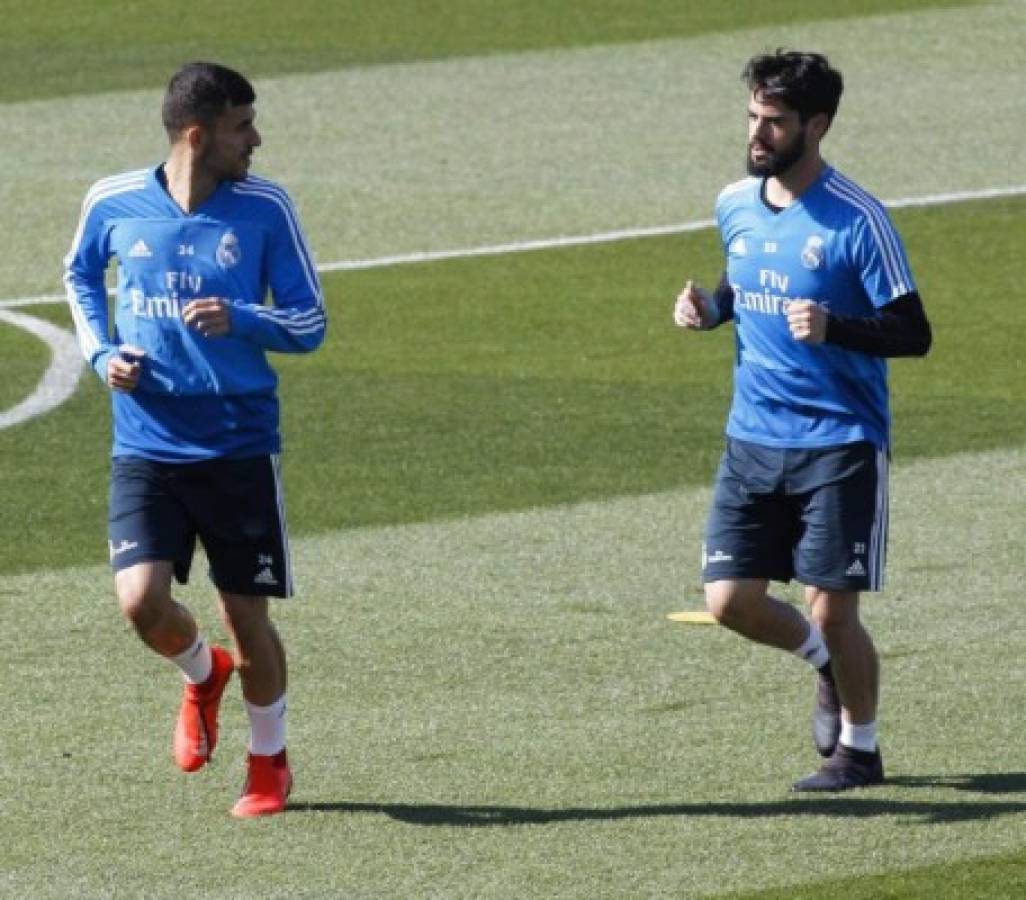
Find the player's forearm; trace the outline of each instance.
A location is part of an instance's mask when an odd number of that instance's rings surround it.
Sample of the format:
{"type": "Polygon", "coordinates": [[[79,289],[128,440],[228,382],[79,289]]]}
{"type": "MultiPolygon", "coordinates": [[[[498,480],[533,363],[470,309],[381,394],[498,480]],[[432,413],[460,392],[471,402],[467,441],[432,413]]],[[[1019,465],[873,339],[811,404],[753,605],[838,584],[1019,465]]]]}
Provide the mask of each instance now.
{"type": "Polygon", "coordinates": [[[322,307],[313,305],[301,307],[269,307],[237,301],[231,304],[231,333],[238,337],[248,340],[267,350],[282,352],[300,353],[314,351],[323,341],[326,329],[326,319],[322,307]]]}
{"type": "Polygon", "coordinates": [[[106,289],[102,277],[87,278],[70,268],[64,276],[68,300],[79,346],[86,361],[102,380],[106,379],[107,362],[116,349],[110,339],[106,289]]]}
{"type": "Polygon", "coordinates": [[[932,343],[932,334],[930,326],[918,294],[913,292],[897,299],[881,308],[878,315],[873,317],[850,317],[828,314],[825,341],[847,349],[882,358],[893,358],[926,355],[932,343]]]}
{"type": "Polygon", "coordinates": [[[726,271],[724,272],[717,286],[711,294],[709,308],[714,315],[714,321],[708,326],[710,330],[734,318],[734,291],[728,280],[726,271]]]}

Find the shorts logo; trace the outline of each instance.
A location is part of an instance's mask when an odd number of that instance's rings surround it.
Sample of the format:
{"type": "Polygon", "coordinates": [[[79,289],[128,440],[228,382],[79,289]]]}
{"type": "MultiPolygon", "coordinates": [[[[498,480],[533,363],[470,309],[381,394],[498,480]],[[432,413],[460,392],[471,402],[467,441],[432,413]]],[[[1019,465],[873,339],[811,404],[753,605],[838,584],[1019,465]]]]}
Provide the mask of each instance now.
{"type": "Polygon", "coordinates": [[[865,568],[861,560],[857,559],[845,570],[845,575],[851,577],[864,577],[867,573],[865,568]]]}
{"type": "Polygon", "coordinates": [[[801,253],[801,261],[804,267],[811,270],[818,269],[822,264],[825,256],[824,243],[824,239],[817,235],[813,235],[808,238],[804,247],[801,253]]]}
{"type": "Polygon", "coordinates": [[[241,262],[242,256],[241,247],[235,234],[231,231],[227,231],[222,236],[215,253],[215,257],[218,264],[221,268],[226,269],[232,268],[241,262]]]}
{"type": "Polygon", "coordinates": [[[112,560],[118,555],[138,547],[138,542],[134,541],[122,540],[116,548],[112,542],[109,542],[110,553],[110,557],[112,560]]]}
{"type": "Polygon", "coordinates": [[[718,549],[712,555],[707,557],[706,564],[722,563],[733,561],[733,556],[718,549]]]}

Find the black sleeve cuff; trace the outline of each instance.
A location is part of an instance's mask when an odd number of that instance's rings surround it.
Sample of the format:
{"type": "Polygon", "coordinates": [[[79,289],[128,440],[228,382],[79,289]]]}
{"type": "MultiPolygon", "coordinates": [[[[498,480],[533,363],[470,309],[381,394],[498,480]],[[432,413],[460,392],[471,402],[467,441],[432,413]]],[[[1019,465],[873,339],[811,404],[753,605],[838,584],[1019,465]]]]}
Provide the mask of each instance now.
{"type": "Polygon", "coordinates": [[[926,355],[932,343],[932,332],[919,296],[915,291],[896,299],[882,307],[875,317],[845,317],[828,314],[825,341],[847,349],[882,358],[889,358],[926,355]]]}

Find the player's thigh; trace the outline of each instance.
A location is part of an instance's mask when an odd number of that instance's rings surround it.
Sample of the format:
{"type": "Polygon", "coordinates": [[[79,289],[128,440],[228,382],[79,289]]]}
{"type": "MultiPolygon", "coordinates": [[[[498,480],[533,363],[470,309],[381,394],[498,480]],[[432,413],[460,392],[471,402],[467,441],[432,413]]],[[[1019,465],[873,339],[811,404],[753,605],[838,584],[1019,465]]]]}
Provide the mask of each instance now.
{"type": "Polygon", "coordinates": [[[222,595],[234,595],[288,597],[292,592],[291,564],[279,458],[275,455],[241,459],[215,460],[204,468],[204,478],[193,485],[190,508],[209,560],[211,578],[222,595]]]}
{"type": "Polygon", "coordinates": [[[852,445],[843,477],[818,486],[802,496],[802,535],[795,553],[796,577],[804,584],[841,594],[881,589],[885,568],[888,513],[887,466],[886,452],[866,444],[852,445]]]}
{"type": "MultiPolygon", "coordinates": [[[[187,579],[195,544],[195,531],[179,493],[180,467],[136,457],[117,457],[112,461],[108,526],[110,561],[115,575],[144,563],[168,563],[175,577],[183,584],[187,579]]],[[[148,582],[148,577],[134,576],[120,581],[133,587],[133,594],[148,582]]]]}
{"type": "Polygon", "coordinates": [[[756,469],[754,482],[746,470],[736,448],[726,451],[718,472],[705,529],[702,565],[704,582],[758,580],[789,581],[793,575],[793,549],[799,533],[800,521],[796,507],[790,499],[770,487],[756,469]]]}
{"type": "Polygon", "coordinates": [[[224,591],[219,591],[219,599],[222,616],[227,627],[236,636],[258,633],[268,630],[271,626],[268,597],[249,594],[241,594],[224,591]]]}

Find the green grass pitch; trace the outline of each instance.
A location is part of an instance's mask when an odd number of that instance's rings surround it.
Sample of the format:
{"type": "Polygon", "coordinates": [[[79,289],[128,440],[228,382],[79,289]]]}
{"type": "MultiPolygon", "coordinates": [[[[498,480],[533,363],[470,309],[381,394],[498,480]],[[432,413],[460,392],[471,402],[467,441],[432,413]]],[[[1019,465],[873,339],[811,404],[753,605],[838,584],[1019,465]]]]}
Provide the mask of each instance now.
{"type": "MultiPolygon", "coordinates": [[[[882,732],[889,784],[843,797],[793,798],[787,785],[817,764],[808,735],[812,680],[796,660],[751,646],[721,630],[668,623],[668,611],[700,608],[697,547],[729,394],[732,335],[684,335],[670,324],[671,303],[685,274],[711,283],[721,262],[712,232],[325,275],[331,325],[327,345],[315,356],[281,359],[286,480],[300,597],[276,610],[290,653],[290,750],[298,778],[290,812],[271,820],[239,824],[226,814],[241,783],[246,721],[232,683],[215,763],[194,777],[173,770],[169,741],[179,682],[170,666],[143,650],[117,616],[104,554],[108,437],[107,396],[89,372],[68,404],[0,435],[0,648],[5,717],[0,739],[0,895],[23,897],[455,897],[1006,898],[1026,893],[1026,754],[1022,741],[1021,595],[1026,373],[1020,360],[1023,196],[895,210],[936,332],[930,358],[891,365],[896,439],[888,590],[864,603],[883,660],[882,732]]],[[[137,4],[13,3],[0,37],[0,103],[10,130],[0,144],[3,298],[59,289],[59,257],[85,184],[121,159],[131,135],[93,133],[85,124],[127,116],[185,55],[216,55],[260,76],[270,111],[284,98],[310,98],[289,122],[311,121],[308,139],[296,145],[266,117],[266,175],[287,178],[324,262],[390,250],[391,225],[408,246],[465,246],[468,222],[502,221],[525,237],[587,231],[599,221],[663,225],[667,214],[630,199],[660,193],[646,178],[677,151],[689,160],[681,191],[711,200],[719,182],[721,107],[660,108],[661,60],[706,59],[797,41],[838,49],[853,77],[833,145],[864,183],[902,193],[1015,186],[1007,160],[1026,135],[987,57],[1023,24],[1021,3],[776,3],[488,3],[261,3],[164,20],[137,4]],[[385,216],[395,185],[442,177],[441,157],[415,158],[432,116],[394,123],[381,96],[410,111],[408,62],[431,59],[436,83],[452,72],[504,86],[503,118],[461,118],[458,107],[433,111],[452,135],[452,210],[427,191],[385,216]],[[627,96],[651,97],[664,122],[679,114],[688,127],[616,144],[620,159],[575,139],[529,86],[548,70],[585,85],[617,71],[627,96]],[[559,151],[541,184],[473,157],[531,118],[559,151]],[[898,42],[914,65],[867,109],[853,34],[898,42]],[[986,147],[952,136],[949,102],[970,92],[986,147]],[[379,144],[332,144],[331,117],[367,133],[411,136],[377,159],[379,144]],[[918,172],[906,191],[892,138],[874,126],[897,119],[918,172]],[[330,105],[352,74],[377,90],[365,111],[330,105]],[[708,133],[668,152],[663,141],[695,129],[708,133]],[[343,150],[365,148],[356,182],[343,150]],[[34,217],[18,213],[27,198],[39,198],[34,217]]],[[[48,362],[43,344],[0,321],[0,411],[26,396],[48,362]]],[[[223,637],[199,559],[181,594],[213,637],[223,637]]],[[[21,310],[70,328],[68,310],[55,303],[21,310]]],[[[594,115],[632,103],[599,96],[594,115]]],[[[1001,78],[1026,73],[1005,54],[1001,78]]],[[[866,49],[865,70],[888,64],[866,49]]]]}

